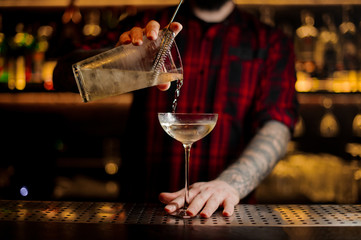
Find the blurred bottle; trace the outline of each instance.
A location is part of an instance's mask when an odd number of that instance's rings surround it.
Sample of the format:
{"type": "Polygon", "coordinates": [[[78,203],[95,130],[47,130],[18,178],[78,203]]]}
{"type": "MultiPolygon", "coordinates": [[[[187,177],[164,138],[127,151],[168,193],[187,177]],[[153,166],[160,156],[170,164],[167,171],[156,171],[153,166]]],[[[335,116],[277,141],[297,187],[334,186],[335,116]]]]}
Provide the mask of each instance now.
{"type": "Polygon", "coordinates": [[[88,37],[96,37],[100,34],[102,29],[100,25],[100,11],[98,10],[93,10],[89,12],[85,19],[85,24],[83,28],[83,34],[88,37]]]}
{"type": "Polygon", "coordinates": [[[332,106],[333,108],[333,102],[331,98],[325,97],[323,98],[322,104],[325,110],[325,113],[321,119],[320,124],[320,135],[325,138],[329,138],[336,137],[339,133],[340,130],[339,123],[336,117],[333,113],[332,106]]]}
{"type": "Polygon", "coordinates": [[[31,24],[30,23],[27,27],[26,31],[24,32],[26,41],[25,45],[23,46],[24,50],[25,66],[25,77],[26,83],[30,83],[32,80],[33,64],[32,66],[33,60],[33,53],[36,46],[35,30],[34,28],[35,26],[31,24]]]}
{"type": "Polygon", "coordinates": [[[321,80],[322,79],[332,78],[335,71],[339,70],[342,61],[341,52],[340,38],[339,33],[333,19],[330,15],[326,13],[322,17],[323,23],[319,30],[319,34],[316,45],[315,50],[315,59],[317,70],[317,74],[321,80]]]}
{"type": "Polygon", "coordinates": [[[20,23],[16,25],[16,32],[15,36],[11,39],[10,43],[11,53],[11,57],[9,60],[9,74],[8,85],[9,89],[14,90],[15,88],[18,90],[23,90],[25,87],[27,82],[31,81],[32,71],[32,52],[34,48],[35,40],[33,36],[30,31],[24,32],[24,23],[20,23]]]}
{"type": "Polygon", "coordinates": [[[340,37],[342,49],[341,53],[342,55],[342,64],[341,71],[337,72],[335,79],[339,79],[336,81],[339,83],[336,90],[341,90],[344,92],[354,92],[358,91],[358,79],[357,74],[359,67],[359,63],[357,45],[357,33],[355,24],[351,21],[351,14],[352,8],[349,6],[343,6],[342,17],[342,22],[339,27],[340,33],[340,37]]]}
{"type": "Polygon", "coordinates": [[[7,83],[8,81],[8,75],[7,56],[7,40],[5,35],[2,30],[2,15],[0,15],[0,82],[3,83],[7,83]]]}
{"type": "Polygon", "coordinates": [[[296,30],[295,41],[296,66],[296,70],[307,73],[310,76],[314,76],[316,71],[316,67],[315,60],[314,56],[316,43],[318,35],[318,29],[314,26],[315,22],[314,18],[311,12],[306,10],[301,11],[301,19],[302,25],[296,30]]]}
{"type": "Polygon", "coordinates": [[[269,6],[261,6],[259,10],[260,12],[260,21],[267,25],[274,27],[275,25],[274,17],[275,13],[274,9],[269,6]]]}
{"type": "Polygon", "coordinates": [[[32,54],[32,67],[33,65],[32,72],[32,77],[31,81],[34,83],[42,83],[44,79],[42,75],[43,71],[43,67],[45,63],[45,57],[46,53],[49,48],[49,38],[52,34],[53,33],[53,29],[52,27],[48,25],[43,25],[45,26],[40,26],[37,30],[37,35],[36,42],[34,50],[32,54]]]}
{"type": "Polygon", "coordinates": [[[355,70],[359,68],[359,61],[357,55],[357,41],[356,28],[355,24],[351,21],[350,14],[350,13],[352,9],[350,6],[343,6],[342,22],[339,27],[341,35],[342,53],[342,57],[343,69],[346,70],[355,70]]]}
{"type": "MultiPolygon", "coordinates": [[[[360,96],[355,99],[357,99],[355,103],[356,103],[358,110],[358,112],[354,118],[352,124],[352,131],[354,136],[359,138],[360,136],[361,138],[361,98],[360,96]]],[[[361,151],[359,152],[361,153],[361,151]]],[[[361,156],[361,154],[359,155],[361,156]]]]}
{"type": "Polygon", "coordinates": [[[15,88],[18,90],[24,90],[24,89],[26,85],[26,78],[27,72],[26,63],[24,55],[21,55],[17,57],[15,64],[15,77],[16,75],[15,82],[15,88]]]}

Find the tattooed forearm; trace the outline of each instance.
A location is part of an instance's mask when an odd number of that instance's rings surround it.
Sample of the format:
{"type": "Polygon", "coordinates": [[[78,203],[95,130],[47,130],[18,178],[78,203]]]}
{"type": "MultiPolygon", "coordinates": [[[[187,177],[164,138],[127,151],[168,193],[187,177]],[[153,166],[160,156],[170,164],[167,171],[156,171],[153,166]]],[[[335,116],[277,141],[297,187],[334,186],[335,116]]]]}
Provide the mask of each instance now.
{"type": "Polygon", "coordinates": [[[238,191],[241,199],[251,192],[270,172],[278,161],[285,153],[290,137],[290,131],[285,125],[277,121],[269,121],[260,130],[252,140],[240,158],[222,173],[218,178],[228,183],[238,191]]]}

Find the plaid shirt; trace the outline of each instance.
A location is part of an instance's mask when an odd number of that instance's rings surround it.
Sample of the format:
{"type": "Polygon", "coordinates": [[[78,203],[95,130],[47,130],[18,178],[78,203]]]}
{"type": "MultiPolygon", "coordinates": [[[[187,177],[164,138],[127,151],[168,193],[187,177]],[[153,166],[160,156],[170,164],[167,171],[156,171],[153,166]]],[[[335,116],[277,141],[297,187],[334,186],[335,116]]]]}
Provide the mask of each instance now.
{"type": "MultiPolygon", "coordinates": [[[[267,121],[272,119],[282,122],[292,130],[297,117],[297,105],[295,88],[294,56],[292,42],[279,31],[262,24],[252,16],[237,9],[222,23],[206,24],[195,17],[183,5],[183,9],[175,19],[185,27],[175,39],[182,58],[184,70],[184,82],[178,101],[177,112],[219,113],[219,118],[216,126],[208,136],[193,144],[190,159],[190,184],[199,181],[208,181],[214,179],[229,165],[241,156],[242,152],[259,127],[267,121]]],[[[134,92],[135,96],[134,105],[130,117],[130,124],[126,147],[131,153],[124,162],[124,170],[132,166],[134,170],[125,172],[129,192],[145,192],[147,201],[154,199],[161,191],[176,191],[184,186],[184,150],[182,144],[168,136],[159,125],[157,112],[170,112],[174,96],[175,81],[170,90],[163,92],[154,87],[134,92]],[[131,181],[128,173],[134,177],[131,181]]],[[[171,17],[165,14],[159,18],[163,27],[171,17]]],[[[133,199],[141,199],[145,196],[137,197],[133,199]]]]}

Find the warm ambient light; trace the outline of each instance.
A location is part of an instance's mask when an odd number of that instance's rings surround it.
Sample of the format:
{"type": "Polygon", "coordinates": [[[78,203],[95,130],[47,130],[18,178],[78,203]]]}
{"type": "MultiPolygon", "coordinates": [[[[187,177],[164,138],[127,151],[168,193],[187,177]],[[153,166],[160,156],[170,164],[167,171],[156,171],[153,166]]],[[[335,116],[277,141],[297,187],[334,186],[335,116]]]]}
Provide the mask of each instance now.
{"type": "Polygon", "coordinates": [[[361,72],[354,70],[349,70],[347,71],[337,71],[333,73],[332,77],[325,79],[319,79],[310,77],[306,72],[302,71],[297,71],[297,79],[295,87],[298,92],[312,92],[323,91],[339,93],[361,92],[361,72]]]}
{"type": "Polygon", "coordinates": [[[118,165],[115,163],[109,162],[111,163],[106,163],[105,168],[106,173],[110,175],[113,175],[117,173],[118,171],[118,165]]]}

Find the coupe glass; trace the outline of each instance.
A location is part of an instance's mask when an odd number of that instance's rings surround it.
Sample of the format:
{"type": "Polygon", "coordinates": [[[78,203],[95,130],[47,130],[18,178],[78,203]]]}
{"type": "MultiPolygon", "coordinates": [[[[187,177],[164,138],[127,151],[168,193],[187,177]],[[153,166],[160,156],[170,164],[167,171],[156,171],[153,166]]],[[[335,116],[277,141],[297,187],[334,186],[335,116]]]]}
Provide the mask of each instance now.
{"type": "Polygon", "coordinates": [[[185,190],[184,203],[183,208],[178,209],[173,215],[182,218],[191,218],[186,211],[188,207],[189,201],[189,164],[191,147],[193,143],[201,139],[211,132],[215,126],[218,118],[218,114],[210,113],[158,113],[158,118],[161,125],[165,132],[173,138],[181,142],[185,150],[185,190]]]}

